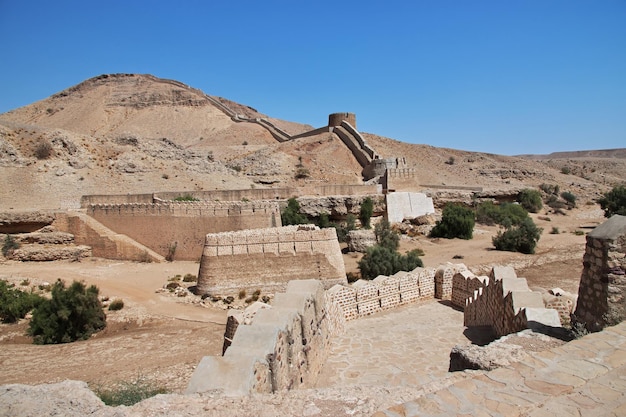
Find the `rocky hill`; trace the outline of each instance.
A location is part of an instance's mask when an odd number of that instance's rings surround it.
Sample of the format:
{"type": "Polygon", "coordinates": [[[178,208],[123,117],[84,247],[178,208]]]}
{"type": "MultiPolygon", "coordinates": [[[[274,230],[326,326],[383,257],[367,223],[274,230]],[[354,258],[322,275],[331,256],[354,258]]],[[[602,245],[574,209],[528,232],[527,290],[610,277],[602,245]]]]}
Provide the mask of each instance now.
{"type": "MultiPolygon", "coordinates": [[[[81,195],[141,193],[160,191],[183,191],[320,184],[362,184],[361,167],[347,148],[335,134],[323,132],[281,143],[262,125],[241,120],[263,118],[291,136],[310,131],[314,127],[271,118],[250,107],[212,96],[176,81],[160,79],[150,75],[114,74],[95,77],[38,102],[0,115],[0,171],[4,180],[0,189],[0,210],[48,209],[77,207],[81,195]]],[[[364,139],[383,157],[405,157],[408,165],[416,170],[420,184],[426,186],[478,186],[489,189],[512,189],[552,182],[581,196],[593,198],[609,186],[626,179],[626,160],[623,152],[616,158],[607,159],[596,154],[575,160],[515,158],[404,143],[376,135],[363,133],[364,139]],[[567,174],[561,167],[572,165],[567,174]]]]}

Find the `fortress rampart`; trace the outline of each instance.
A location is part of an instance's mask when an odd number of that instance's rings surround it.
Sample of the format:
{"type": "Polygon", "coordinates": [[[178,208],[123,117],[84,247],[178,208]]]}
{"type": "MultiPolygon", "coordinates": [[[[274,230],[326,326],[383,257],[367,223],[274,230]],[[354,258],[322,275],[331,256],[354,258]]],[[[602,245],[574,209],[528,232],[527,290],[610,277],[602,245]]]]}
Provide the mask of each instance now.
{"type": "Polygon", "coordinates": [[[162,202],[164,203],[108,204],[89,205],[86,213],[108,228],[126,235],[163,256],[179,260],[199,260],[202,254],[202,250],[206,234],[234,230],[264,228],[281,226],[280,209],[276,202],[232,203],[186,202],[162,202]]]}
{"type": "Polygon", "coordinates": [[[346,283],[346,276],[344,262],[334,228],[320,229],[312,225],[300,225],[283,227],[210,234],[206,235],[198,276],[198,292],[216,295],[232,295],[243,289],[253,291],[259,289],[266,292],[284,291],[288,281],[302,279],[319,279],[328,287],[338,283],[346,283]]]}

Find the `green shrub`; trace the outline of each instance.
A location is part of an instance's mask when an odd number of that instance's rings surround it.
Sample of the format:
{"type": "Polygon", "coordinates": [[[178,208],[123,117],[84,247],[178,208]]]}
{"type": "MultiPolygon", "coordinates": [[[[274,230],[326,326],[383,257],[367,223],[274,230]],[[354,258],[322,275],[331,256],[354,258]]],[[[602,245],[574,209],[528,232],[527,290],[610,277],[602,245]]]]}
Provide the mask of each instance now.
{"type": "Polygon", "coordinates": [[[493,204],[491,201],[485,201],[478,206],[476,210],[476,221],[479,223],[489,225],[499,224],[505,227],[520,224],[524,219],[528,217],[528,212],[519,204],[505,203],[498,205],[493,204]]]}
{"type": "Polygon", "coordinates": [[[138,378],[136,381],[130,382],[124,382],[114,389],[96,389],[94,390],[97,396],[108,406],[118,406],[122,405],[127,406],[131,406],[143,400],[154,396],[158,394],[164,394],[168,392],[165,388],[156,386],[153,384],[146,381],[142,378],[138,378]]]}
{"type": "Polygon", "coordinates": [[[188,273],[183,277],[183,282],[195,282],[197,279],[196,275],[195,275],[188,273]]]}
{"type": "Polygon", "coordinates": [[[552,227],[552,229],[550,233],[551,234],[559,234],[560,232],[559,228],[557,227],[552,227]]]}
{"type": "Polygon", "coordinates": [[[571,168],[567,166],[563,166],[561,169],[561,173],[567,175],[569,175],[571,172],[571,168]]]}
{"type": "Polygon", "coordinates": [[[124,304],[123,300],[119,299],[114,299],[109,305],[108,310],[113,311],[117,311],[123,309],[124,305],[124,304]]]}
{"type": "Polygon", "coordinates": [[[192,196],[188,194],[185,195],[176,197],[174,200],[174,201],[181,202],[187,202],[200,201],[199,199],[192,196]]]}
{"type": "Polygon", "coordinates": [[[44,300],[34,309],[28,332],[33,337],[36,344],[47,344],[66,343],[74,341],[87,339],[93,334],[103,329],[106,325],[106,317],[98,296],[99,292],[98,288],[92,285],[87,288],[84,283],[74,281],[67,289],[63,282],[59,280],[51,287],[52,298],[44,300]]]}
{"type": "Polygon", "coordinates": [[[532,213],[537,213],[543,207],[541,194],[538,190],[532,189],[524,189],[519,192],[517,199],[517,201],[521,204],[523,208],[532,213]]]}
{"type": "Polygon", "coordinates": [[[19,248],[20,246],[19,242],[17,242],[13,236],[9,234],[8,233],[5,237],[2,248],[2,253],[4,257],[7,257],[11,255],[14,251],[15,250],[19,248]]]}
{"type": "Polygon", "coordinates": [[[402,255],[396,251],[384,246],[376,245],[367,249],[365,254],[358,264],[362,279],[371,280],[380,275],[392,275],[399,271],[410,271],[424,264],[417,254],[417,251],[408,252],[406,255],[402,255]]]}
{"type": "Polygon", "coordinates": [[[334,227],[336,229],[337,237],[339,242],[347,242],[347,236],[349,232],[356,229],[356,216],[352,214],[348,214],[345,223],[339,224],[331,223],[331,227],[334,227]]]}
{"type": "Polygon", "coordinates": [[[38,305],[43,299],[38,295],[31,292],[25,292],[15,288],[14,285],[10,284],[6,281],[0,279],[0,320],[4,323],[13,323],[24,317],[30,311],[38,305]]]}
{"type": "Polygon", "coordinates": [[[520,225],[507,227],[504,232],[500,231],[491,241],[497,250],[519,252],[527,254],[533,254],[537,243],[540,237],[542,229],[536,226],[530,217],[527,217],[520,225]]]}
{"type": "Polygon", "coordinates": [[[317,225],[321,228],[327,228],[332,227],[332,225],[330,221],[328,213],[321,213],[317,220],[317,225]]]}
{"type": "Polygon", "coordinates": [[[621,185],[615,187],[610,191],[604,194],[604,196],[598,200],[604,212],[605,217],[610,217],[615,214],[622,215],[626,215],[626,187],[621,185]]]}
{"type": "Polygon", "coordinates": [[[308,223],[308,218],[304,214],[300,213],[300,206],[296,198],[290,198],[288,201],[287,207],[282,211],[281,216],[281,221],[283,226],[291,225],[304,224],[308,223]]]}
{"type": "Polygon", "coordinates": [[[567,202],[568,207],[573,208],[571,207],[576,207],[576,196],[572,193],[568,191],[566,191],[561,193],[561,197],[567,202]]]}
{"type": "Polygon", "coordinates": [[[548,195],[558,195],[559,193],[559,185],[554,185],[543,183],[538,188],[548,195]]]}
{"type": "Polygon", "coordinates": [[[398,249],[400,237],[396,232],[392,230],[389,221],[384,219],[376,225],[374,230],[376,241],[379,246],[385,247],[389,249],[394,251],[398,249]]]}
{"type": "Polygon", "coordinates": [[[473,234],[474,222],[475,224],[474,213],[471,209],[458,205],[452,204],[447,204],[443,211],[442,220],[437,222],[435,226],[431,231],[430,237],[442,237],[452,239],[452,238],[471,239],[473,234]]]}
{"type": "Polygon", "coordinates": [[[370,197],[366,197],[363,201],[360,207],[359,219],[361,222],[362,227],[367,229],[371,228],[371,223],[370,225],[371,217],[373,214],[373,201],[370,197]]]}

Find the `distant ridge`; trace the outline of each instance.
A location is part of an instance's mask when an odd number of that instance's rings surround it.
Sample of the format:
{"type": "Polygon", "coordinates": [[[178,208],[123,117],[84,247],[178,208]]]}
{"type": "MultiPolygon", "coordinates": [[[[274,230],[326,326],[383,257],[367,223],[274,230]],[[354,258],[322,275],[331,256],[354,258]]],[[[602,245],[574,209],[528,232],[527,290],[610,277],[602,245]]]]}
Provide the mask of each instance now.
{"type": "Polygon", "coordinates": [[[543,159],[556,159],[579,158],[615,158],[626,159],[626,148],[618,148],[614,149],[596,150],[574,151],[555,152],[548,154],[530,154],[516,155],[516,157],[528,159],[542,160],[543,159]]]}

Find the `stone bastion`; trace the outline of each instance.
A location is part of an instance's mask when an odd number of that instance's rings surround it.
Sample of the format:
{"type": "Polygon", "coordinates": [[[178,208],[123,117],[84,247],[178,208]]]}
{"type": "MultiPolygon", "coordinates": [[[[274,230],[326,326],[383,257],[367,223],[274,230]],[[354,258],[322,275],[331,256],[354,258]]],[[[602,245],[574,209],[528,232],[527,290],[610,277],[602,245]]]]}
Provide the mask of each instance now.
{"type": "Polygon", "coordinates": [[[289,280],[310,279],[320,279],[326,288],[339,283],[346,283],[346,271],[335,228],[320,229],[312,224],[208,234],[207,233],[200,263],[197,288],[199,293],[215,295],[229,295],[236,294],[241,290],[272,292],[284,291],[289,280]]]}

